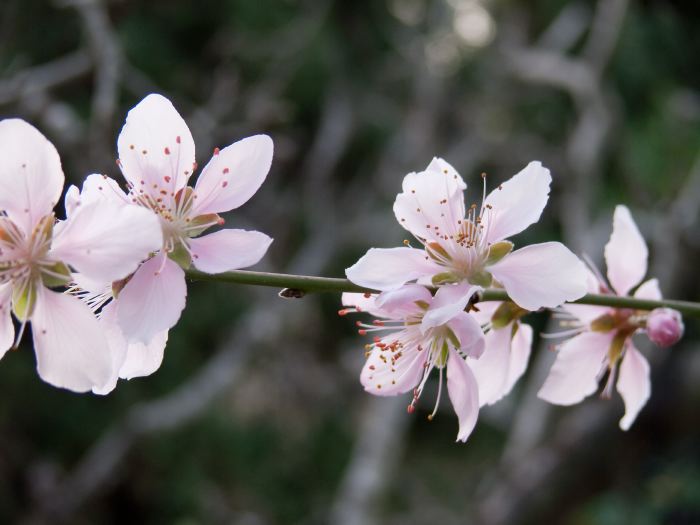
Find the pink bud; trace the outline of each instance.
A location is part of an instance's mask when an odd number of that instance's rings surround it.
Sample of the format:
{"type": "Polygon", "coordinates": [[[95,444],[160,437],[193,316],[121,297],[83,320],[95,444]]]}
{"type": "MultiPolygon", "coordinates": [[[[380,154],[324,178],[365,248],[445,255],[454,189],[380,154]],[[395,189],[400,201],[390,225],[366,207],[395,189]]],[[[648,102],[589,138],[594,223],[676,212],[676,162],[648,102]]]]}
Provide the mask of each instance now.
{"type": "Polygon", "coordinates": [[[684,331],[684,326],[681,315],[678,311],[668,308],[658,308],[651,311],[647,320],[647,333],[650,340],[660,347],[668,347],[678,342],[683,335],[684,331]]]}

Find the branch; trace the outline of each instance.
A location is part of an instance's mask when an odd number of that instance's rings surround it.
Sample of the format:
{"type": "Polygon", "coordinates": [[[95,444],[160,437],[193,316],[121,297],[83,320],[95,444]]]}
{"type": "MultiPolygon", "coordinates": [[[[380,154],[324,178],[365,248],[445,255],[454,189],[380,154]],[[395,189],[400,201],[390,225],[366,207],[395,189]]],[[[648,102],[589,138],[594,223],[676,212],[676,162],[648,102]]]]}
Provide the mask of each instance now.
{"type": "MultiPolygon", "coordinates": [[[[239,270],[216,274],[209,274],[190,269],[187,273],[191,280],[209,281],[283,288],[279,295],[288,298],[302,298],[306,293],[321,292],[330,292],[339,293],[344,292],[379,293],[379,291],[357,285],[346,279],[239,270]]],[[[587,294],[581,298],[571,302],[577,304],[605,306],[617,308],[629,308],[637,310],[652,310],[656,308],[666,307],[674,309],[686,315],[700,317],[700,303],[668,299],[658,300],[643,299],[632,297],[598,294],[587,294]]],[[[480,292],[479,301],[512,301],[505,290],[490,288],[480,292]]]]}

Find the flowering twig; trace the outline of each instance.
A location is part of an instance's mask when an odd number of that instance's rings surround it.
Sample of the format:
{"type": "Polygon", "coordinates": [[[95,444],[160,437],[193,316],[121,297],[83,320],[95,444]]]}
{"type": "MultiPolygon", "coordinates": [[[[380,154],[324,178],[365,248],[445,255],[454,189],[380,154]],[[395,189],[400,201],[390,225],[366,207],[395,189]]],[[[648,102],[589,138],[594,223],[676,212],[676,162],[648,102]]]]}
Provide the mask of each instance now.
{"type": "MultiPolygon", "coordinates": [[[[302,296],[306,293],[323,292],[343,293],[341,292],[378,293],[378,291],[357,285],[346,279],[249,271],[238,270],[217,274],[207,274],[194,270],[188,270],[188,277],[193,280],[222,282],[236,284],[243,284],[281,288],[294,292],[283,294],[287,296],[302,296]]],[[[671,308],[687,315],[700,317],[700,303],[685,301],[664,299],[660,300],[652,300],[623,296],[618,296],[602,294],[587,294],[580,299],[572,302],[579,304],[607,306],[617,308],[630,308],[640,310],[650,310],[663,307],[671,308]]],[[[480,301],[506,301],[511,299],[504,290],[490,288],[480,292],[480,301]]]]}

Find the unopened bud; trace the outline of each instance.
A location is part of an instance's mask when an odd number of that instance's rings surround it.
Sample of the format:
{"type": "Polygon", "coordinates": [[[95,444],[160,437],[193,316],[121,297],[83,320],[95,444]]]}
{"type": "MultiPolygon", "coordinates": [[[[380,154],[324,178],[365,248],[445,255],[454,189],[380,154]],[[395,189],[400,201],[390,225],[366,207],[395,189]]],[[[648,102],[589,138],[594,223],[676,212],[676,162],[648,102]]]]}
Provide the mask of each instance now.
{"type": "Polygon", "coordinates": [[[680,340],[684,332],[684,326],[681,315],[678,311],[668,308],[658,308],[651,311],[647,319],[647,333],[650,340],[660,347],[667,347],[671,346],[680,340]]]}

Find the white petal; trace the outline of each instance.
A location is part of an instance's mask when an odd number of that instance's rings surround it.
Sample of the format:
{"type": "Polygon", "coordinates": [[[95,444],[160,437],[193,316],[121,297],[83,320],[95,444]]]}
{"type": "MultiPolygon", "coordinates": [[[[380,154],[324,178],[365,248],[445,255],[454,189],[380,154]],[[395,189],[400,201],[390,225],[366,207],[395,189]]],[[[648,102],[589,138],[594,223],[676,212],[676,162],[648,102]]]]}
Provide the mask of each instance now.
{"type": "Polygon", "coordinates": [[[540,162],[532,161],[522,170],[489,194],[485,201],[484,223],[486,228],[488,242],[492,243],[505,239],[523,231],[532,224],[538,221],[547,202],[550,190],[551,178],[549,170],[543,167],[540,162]]]}
{"type": "Polygon", "coordinates": [[[478,311],[471,311],[470,314],[480,323],[478,324],[484,325],[491,321],[491,319],[496,310],[501,306],[502,302],[498,301],[481,301],[476,304],[478,311]]]}
{"type": "Polygon", "coordinates": [[[236,229],[225,229],[196,238],[187,240],[192,256],[192,262],[197,269],[207,273],[218,273],[252,266],[262,259],[273,239],[260,232],[236,229]]]}
{"type": "Polygon", "coordinates": [[[120,378],[129,380],[138,377],[142,377],[150,375],[159,369],[162,363],[165,348],[168,338],[168,331],[163,331],[158,333],[154,336],[149,344],[145,345],[141,343],[131,343],[128,345],[126,358],[119,372],[120,378]]]}
{"type": "Polygon", "coordinates": [[[12,320],[11,311],[12,285],[7,283],[5,284],[0,284],[0,358],[2,358],[9,349],[13,346],[15,334],[14,327],[12,320]]]}
{"type": "Polygon", "coordinates": [[[198,179],[195,188],[196,199],[193,214],[197,215],[209,213],[221,213],[237,208],[249,200],[257,191],[265,180],[271,165],[273,154],[273,141],[268,135],[256,135],[234,143],[214,155],[204,169],[198,179]]]}
{"type": "Polygon", "coordinates": [[[564,405],[571,405],[579,402],[597,390],[600,375],[606,365],[608,352],[614,333],[606,333],[588,332],[579,335],[565,342],[558,351],[556,359],[543,386],[538,393],[538,397],[553,404],[564,405]]]}
{"type": "Polygon", "coordinates": [[[452,331],[460,342],[460,350],[467,356],[477,359],[482,355],[485,349],[485,339],[481,326],[472,315],[465,312],[460,312],[455,317],[448,321],[447,325],[452,331]]]}
{"type": "Polygon", "coordinates": [[[515,384],[524,373],[526,371],[531,351],[533,338],[533,331],[531,326],[523,323],[519,323],[518,328],[512,340],[511,345],[510,360],[508,377],[503,395],[507,395],[512,389],[515,384]]]}
{"type": "MultiPolygon", "coordinates": [[[[405,345],[400,352],[393,352],[388,348],[382,349],[376,346],[371,352],[360,375],[360,380],[366,391],[372,394],[380,396],[389,396],[404,393],[414,388],[418,383],[424,371],[424,365],[429,353],[424,343],[419,351],[416,343],[405,345]]],[[[385,337],[382,341],[389,345],[398,338],[403,341],[410,339],[412,333],[414,339],[416,330],[410,328],[401,332],[385,337]]]]}
{"type": "Polygon", "coordinates": [[[459,356],[454,350],[450,350],[447,366],[447,381],[448,393],[454,409],[459,421],[459,429],[457,440],[464,442],[468,439],[476,424],[478,418],[479,406],[478,388],[476,380],[472,372],[464,359],[459,356]]]}
{"type": "Polygon", "coordinates": [[[150,94],[130,110],[117,142],[120,165],[125,178],[133,187],[134,192],[144,192],[156,199],[163,197],[161,190],[170,197],[185,186],[195,167],[195,148],[193,138],[187,125],[169,100],[159,94],[150,94]]]}
{"type": "Polygon", "coordinates": [[[342,294],[341,299],[342,305],[348,307],[355,307],[358,312],[366,312],[376,317],[389,317],[389,315],[378,307],[376,303],[377,294],[352,293],[346,292],[342,294]]]}
{"type": "Polygon", "coordinates": [[[164,255],[160,254],[143,264],[120,292],[117,301],[118,322],[127,341],[149,344],[156,335],[173,327],[177,322],[184,307],[187,293],[184,272],[179,266],[164,255]]]}
{"type": "Polygon", "coordinates": [[[618,205],[615,210],[613,220],[613,230],[609,241],[606,245],[604,253],[607,267],[608,279],[618,295],[627,295],[630,290],[639,283],[646,274],[647,268],[648,250],[646,244],[633,219],[628,208],[622,205],[618,205]]]}
{"type": "Polygon", "coordinates": [[[420,329],[424,332],[430,328],[444,324],[464,310],[469,301],[474,294],[481,290],[481,287],[473,285],[465,281],[458,284],[441,286],[436,293],[430,307],[423,318],[420,329]]]}
{"type": "Polygon", "coordinates": [[[59,156],[54,146],[34,127],[21,119],[5,119],[0,122],[0,210],[4,210],[12,221],[28,234],[41,218],[51,213],[59,199],[63,189],[64,177],[59,156]]]}
{"type": "Polygon", "coordinates": [[[644,356],[629,341],[627,344],[627,349],[620,365],[619,376],[617,383],[617,389],[623,398],[625,405],[625,415],[620,421],[619,425],[622,430],[628,430],[649,398],[651,392],[650,371],[650,367],[644,356]]]}
{"type": "Polygon", "coordinates": [[[511,298],[521,307],[528,310],[536,310],[542,307],[554,308],[566,301],[576,300],[585,295],[587,288],[587,275],[583,263],[569,250],[562,244],[555,241],[527,246],[513,252],[488,269],[497,280],[501,282],[511,298]]]}
{"type": "MultiPolygon", "coordinates": [[[[450,167],[445,167],[439,171],[432,170],[406,175],[403,182],[403,192],[397,195],[393,208],[396,218],[403,227],[419,238],[431,241],[444,241],[443,236],[456,236],[465,215],[464,198],[463,191],[466,186],[459,175],[450,167]]],[[[436,158],[431,165],[438,164],[443,161],[436,158]]]]}
{"type": "Polygon", "coordinates": [[[634,297],[636,298],[654,300],[662,300],[662,294],[660,290],[658,279],[653,278],[648,280],[641,284],[635,292],[634,297]]]}
{"type": "Polygon", "coordinates": [[[63,227],[56,233],[49,256],[54,259],[66,262],[91,279],[105,281],[114,281],[124,278],[134,272],[138,266],[150,253],[159,249],[162,245],[162,233],[159,219],[155,214],[144,208],[133,205],[123,205],[105,201],[79,206],[73,214],[63,223],[63,227]]]}
{"type": "Polygon", "coordinates": [[[124,205],[131,204],[126,194],[115,180],[105,175],[97,174],[91,174],[84,180],[79,200],[81,205],[87,205],[96,202],[104,202],[106,201],[124,205]]]}
{"type": "Polygon", "coordinates": [[[383,249],[372,248],[352,266],[346,269],[346,277],[356,284],[373,289],[385,291],[397,289],[407,282],[428,275],[433,275],[440,272],[440,267],[428,259],[424,251],[406,247],[383,249]]]}
{"type": "Polygon", "coordinates": [[[486,349],[479,359],[469,361],[470,366],[477,380],[480,406],[489,405],[499,401],[505,394],[509,372],[510,362],[512,325],[503,328],[490,330],[485,336],[486,344],[486,349]]]}
{"type": "Polygon", "coordinates": [[[88,307],[75,297],[65,294],[54,292],[40,286],[38,290],[36,305],[32,317],[32,327],[34,346],[36,352],[38,373],[43,380],[55,386],[78,392],[86,392],[96,388],[100,388],[110,380],[112,368],[112,356],[106,340],[96,318],[88,307]]]}

